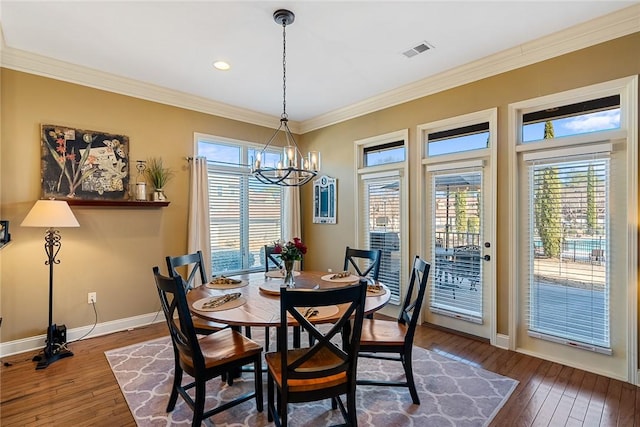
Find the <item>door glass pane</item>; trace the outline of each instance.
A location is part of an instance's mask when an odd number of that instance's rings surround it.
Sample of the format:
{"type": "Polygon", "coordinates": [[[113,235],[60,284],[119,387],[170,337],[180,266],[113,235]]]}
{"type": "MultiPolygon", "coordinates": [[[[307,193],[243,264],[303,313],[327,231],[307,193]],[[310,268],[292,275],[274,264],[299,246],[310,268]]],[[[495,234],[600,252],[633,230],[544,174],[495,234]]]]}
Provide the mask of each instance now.
{"type": "Polygon", "coordinates": [[[434,237],[435,271],[430,301],[432,309],[455,313],[470,317],[477,321],[482,318],[482,288],[481,237],[482,226],[481,221],[482,171],[462,173],[445,173],[433,175],[433,195],[432,224],[435,230],[434,237]]]}

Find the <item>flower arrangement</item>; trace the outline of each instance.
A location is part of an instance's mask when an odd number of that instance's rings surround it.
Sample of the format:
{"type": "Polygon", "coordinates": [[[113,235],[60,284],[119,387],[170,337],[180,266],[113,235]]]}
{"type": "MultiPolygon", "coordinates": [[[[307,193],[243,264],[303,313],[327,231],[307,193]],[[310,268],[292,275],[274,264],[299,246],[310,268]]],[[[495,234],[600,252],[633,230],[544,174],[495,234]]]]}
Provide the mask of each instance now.
{"type": "Polygon", "coordinates": [[[303,256],[307,252],[307,248],[301,240],[300,238],[296,237],[292,239],[294,240],[286,243],[276,242],[274,245],[274,254],[278,254],[283,261],[298,261],[302,260],[303,256]]]}

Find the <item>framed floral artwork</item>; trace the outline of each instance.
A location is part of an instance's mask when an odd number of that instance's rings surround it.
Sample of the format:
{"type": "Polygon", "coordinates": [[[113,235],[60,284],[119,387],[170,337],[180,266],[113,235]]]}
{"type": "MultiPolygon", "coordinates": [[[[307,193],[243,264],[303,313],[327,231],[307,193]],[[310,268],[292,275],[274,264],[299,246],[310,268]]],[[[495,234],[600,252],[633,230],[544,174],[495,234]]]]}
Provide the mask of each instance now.
{"type": "Polygon", "coordinates": [[[42,187],[43,198],[113,201],[129,200],[129,137],[122,135],[116,135],[97,131],[78,129],[55,125],[41,125],[42,187]]]}

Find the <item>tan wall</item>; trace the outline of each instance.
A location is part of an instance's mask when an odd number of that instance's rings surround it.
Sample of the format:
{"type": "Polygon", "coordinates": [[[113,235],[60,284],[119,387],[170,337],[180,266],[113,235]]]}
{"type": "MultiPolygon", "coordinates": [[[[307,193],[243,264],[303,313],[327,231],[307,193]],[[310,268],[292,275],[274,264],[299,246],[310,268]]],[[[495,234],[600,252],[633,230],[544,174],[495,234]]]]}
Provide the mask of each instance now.
{"type": "MultiPolygon", "coordinates": [[[[192,155],[193,131],[258,142],[265,141],[272,133],[269,129],[9,70],[1,69],[0,216],[11,221],[11,231],[14,242],[0,251],[0,314],[3,318],[0,341],[5,342],[44,333],[47,321],[48,275],[43,248],[43,230],[18,227],[40,193],[39,125],[48,123],[129,135],[131,160],[159,156],[178,173],[165,189],[171,206],[161,209],[137,209],[73,207],[81,228],[62,230],[63,247],[60,253],[61,264],[55,266],[55,321],[72,328],[93,324],[93,311],[86,301],[88,291],[97,291],[99,323],[154,312],[159,308],[151,275],[151,266],[162,264],[165,255],[183,253],[186,249],[186,234],[188,174],[184,157],[192,155]]],[[[303,237],[311,252],[304,262],[307,269],[324,269],[341,265],[345,246],[355,242],[354,209],[353,141],[405,128],[409,129],[411,152],[415,152],[416,125],[497,106],[499,110],[498,143],[498,219],[507,217],[507,105],[513,102],[640,73],[640,32],[617,40],[410,102],[303,135],[299,140],[306,149],[318,148],[323,153],[323,173],[338,178],[338,225],[313,225],[311,218],[311,186],[302,190],[303,237]]],[[[502,261],[509,251],[506,230],[499,228],[497,248],[499,332],[508,334],[507,319],[508,290],[507,267],[502,261]]],[[[415,203],[410,204],[410,224],[413,229],[419,216],[415,203]]],[[[410,257],[418,251],[420,236],[410,236],[410,257]]],[[[416,199],[414,182],[418,171],[410,170],[410,200],[416,199]]]]}
{"type": "MultiPolygon", "coordinates": [[[[508,128],[507,107],[511,103],[632,75],[640,74],[640,32],[626,37],[442,92],[303,135],[302,140],[305,145],[322,149],[323,173],[338,179],[338,223],[334,225],[313,224],[310,216],[304,216],[303,233],[313,255],[305,261],[305,269],[322,269],[340,264],[344,251],[327,249],[344,247],[355,243],[354,223],[356,202],[353,197],[354,181],[354,141],[403,129],[409,128],[409,153],[417,153],[416,129],[418,125],[494,107],[498,107],[498,184],[497,188],[498,222],[496,249],[498,296],[498,333],[508,334],[508,272],[505,260],[510,250],[505,220],[508,216],[508,128]],[[324,148],[330,144],[331,150],[324,148]]],[[[419,171],[411,170],[409,178],[410,218],[410,230],[416,229],[419,219],[415,182],[419,171]]],[[[416,236],[410,231],[409,258],[419,253],[421,236],[416,236]]],[[[311,206],[311,192],[304,191],[302,200],[304,206],[311,206]]]]}
{"type": "Polygon", "coordinates": [[[62,248],[59,254],[60,264],[55,266],[54,301],[54,321],[72,328],[94,324],[94,313],[87,301],[87,292],[97,291],[98,322],[105,322],[158,311],[159,303],[151,273],[152,266],[159,264],[164,272],[163,256],[183,254],[186,249],[188,190],[188,173],[186,157],[193,155],[193,132],[199,132],[257,142],[265,141],[274,130],[23,73],[1,69],[2,138],[1,143],[1,217],[10,221],[13,243],[0,250],[2,343],[45,333],[48,316],[48,268],[44,263],[44,230],[35,228],[20,228],[20,224],[40,194],[40,125],[46,123],[127,135],[130,140],[130,157],[133,161],[161,155],[165,164],[176,171],[176,176],[167,186],[166,193],[171,202],[167,208],[120,208],[72,207],[81,227],[61,229],[62,248]]]}

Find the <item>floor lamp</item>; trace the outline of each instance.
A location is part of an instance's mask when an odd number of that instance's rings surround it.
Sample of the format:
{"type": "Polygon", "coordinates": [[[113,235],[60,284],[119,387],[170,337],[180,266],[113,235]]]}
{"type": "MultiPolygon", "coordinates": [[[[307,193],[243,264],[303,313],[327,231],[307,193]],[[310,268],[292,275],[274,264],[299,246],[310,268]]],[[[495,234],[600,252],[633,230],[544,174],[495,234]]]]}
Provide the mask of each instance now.
{"type": "Polygon", "coordinates": [[[21,227],[44,227],[48,228],[45,234],[45,250],[47,257],[45,264],[49,266],[49,315],[46,342],[42,354],[33,358],[37,363],[36,369],[43,369],[58,359],[73,356],[72,352],[65,348],[66,338],[66,331],[62,334],[53,322],[53,266],[61,262],[56,258],[61,246],[61,236],[55,228],[68,227],[79,227],[79,224],[66,201],[50,200],[38,200],[22,222],[21,227]]]}

